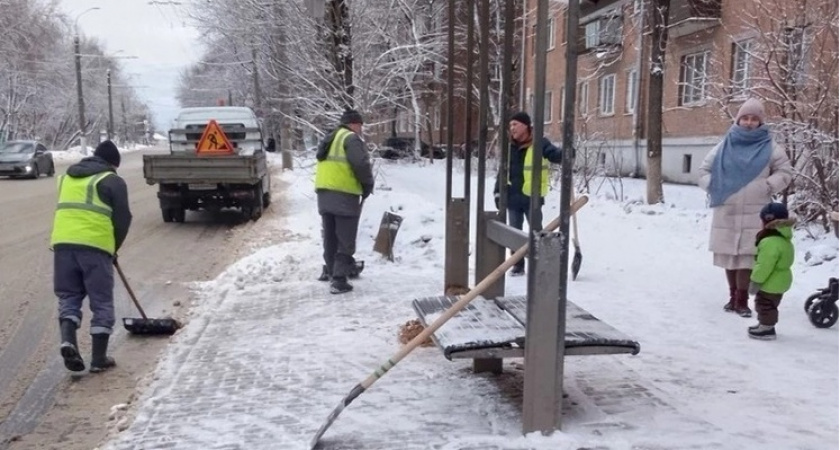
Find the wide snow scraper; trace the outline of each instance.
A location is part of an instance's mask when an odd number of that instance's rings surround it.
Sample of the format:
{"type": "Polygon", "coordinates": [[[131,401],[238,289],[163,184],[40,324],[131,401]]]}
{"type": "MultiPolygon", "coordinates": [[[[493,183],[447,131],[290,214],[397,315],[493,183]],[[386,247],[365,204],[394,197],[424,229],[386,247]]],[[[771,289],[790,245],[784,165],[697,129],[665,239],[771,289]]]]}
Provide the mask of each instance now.
{"type": "Polygon", "coordinates": [[[113,263],[132,301],[140,313],[143,318],[123,318],[123,325],[128,332],[134,335],[173,335],[182,325],[176,320],[172,318],[168,318],[152,319],[148,318],[138,301],[125,276],[116,258],[113,263]]]}

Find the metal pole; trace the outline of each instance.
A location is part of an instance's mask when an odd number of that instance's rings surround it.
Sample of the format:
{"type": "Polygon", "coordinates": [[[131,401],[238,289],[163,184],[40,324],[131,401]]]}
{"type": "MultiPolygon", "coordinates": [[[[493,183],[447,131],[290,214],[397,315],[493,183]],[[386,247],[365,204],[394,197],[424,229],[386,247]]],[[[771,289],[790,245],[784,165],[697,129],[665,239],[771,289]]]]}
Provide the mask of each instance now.
{"type": "Polygon", "coordinates": [[[252,50],[253,75],[254,93],[255,98],[254,103],[256,110],[257,115],[261,117],[261,91],[259,81],[258,68],[256,60],[257,52],[255,47],[252,50]]]}
{"type": "Polygon", "coordinates": [[[77,88],[78,115],[79,117],[79,140],[82,153],[86,155],[87,153],[86,140],[85,142],[86,123],[84,113],[84,105],[82,81],[81,63],[80,40],[77,33],[74,37],[74,49],[75,65],[77,88]]]}
{"type": "MultiPolygon", "coordinates": [[[[512,59],[515,13],[515,0],[505,0],[505,22],[501,96],[499,124],[499,149],[498,172],[499,192],[500,196],[498,218],[501,222],[506,222],[509,168],[509,142],[507,118],[508,114],[508,109],[511,104],[510,98],[513,86],[513,78],[512,59]]],[[[519,65],[524,68],[522,60],[519,65]]]]}
{"type": "Polygon", "coordinates": [[[636,68],[635,104],[632,124],[633,132],[633,136],[634,158],[635,162],[634,171],[634,176],[638,177],[642,174],[641,161],[641,148],[640,144],[641,134],[641,124],[640,115],[642,75],[644,50],[643,49],[644,39],[643,41],[645,20],[644,21],[645,12],[644,8],[645,2],[640,0],[637,25],[638,27],[637,44],[638,48],[636,68]]]}
{"type": "MultiPolygon", "coordinates": [[[[489,92],[488,79],[490,74],[489,59],[489,30],[490,26],[489,1],[479,1],[479,19],[478,23],[480,39],[479,46],[479,64],[478,68],[479,80],[479,119],[478,150],[478,170],[476,216],[476,236],[484,236],[486,232],[486,223],[484,219],[486,164],[489,103],[489,92]]],[[[485,258],[484,247],[477,245],[475,249],[475,267],[478,267],[485,258]]],[[[475,276],[475,284],[485,277],[476,271],[475,276]]]]}
{"type": "Polygon", "coordinates": [[[108,111],[109,117],[107,131],[107,136],[108,140],[112,140],[113,130],[113,125],[114,121],[113,116],[112,90],[111,74],[111,70],[109,68],[106,73],[107,75],[107,83],[108,105],[108,111]]]}
{"type": "MultiPolygon", "coordinates": [[[[540,144],[544,134],[544,117],[546,73],[547,31],[548,0],[537,0],[535,47],[536,47],[535,68],[533,123],[532,180],[530,199],[529,222],[532,232],[542,230],[540,189],[542,178],[542,166],[543,162],[540,144]]],[[[533,252],[529,252],[529,262],[534,256],[533,252]]],[[[566,46],[571,47],[572,43],[566,46]]]]}
{"type": "Polygon", "coordinates": [[[474,28],[475,0],[466,0],[467,6],[467,45],[466,49],[467,53],[466,61],[467,61],[465,90],[466,101],[465,114],[466,112],[465,125],[464,182],[464,196],[465,200],[469,205],[471,190],[471,166],[472,144],[472,123],[473,97],[472,92],[474,73],[473,69],[474,61],[474,28]]]}
{"type": "Polygon", "coordinates": [[[449,207],[452,196],[452,181],[454,134],[454,74],[455,56],[454,41],[455,37],[454,33],[455,27],[455,0],[449,0],[448,7],[448,47],[447,70],[447,98],[446,102],[447,108],[447,135],[446,176],[446,212],[449,213],[449,207]]]}
{"type": "Polygon", "coordinates": [[[527,28],[528,6],[529,0],[522,0],[523,7],[521,20],[522,24],[522,30],[520,46],[520,56],[519,60],[520,72],[519,95],[519,109],[524,111],[527,105],[526,98],[526,66],[525,62],[526,52],[526,47],[528,27],[527,28]]]}

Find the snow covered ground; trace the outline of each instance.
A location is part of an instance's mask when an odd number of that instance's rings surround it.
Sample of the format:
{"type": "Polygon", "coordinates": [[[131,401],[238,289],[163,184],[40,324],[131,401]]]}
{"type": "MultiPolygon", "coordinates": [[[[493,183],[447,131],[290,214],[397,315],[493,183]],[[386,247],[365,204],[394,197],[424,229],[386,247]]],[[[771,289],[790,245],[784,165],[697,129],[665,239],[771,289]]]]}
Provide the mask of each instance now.
{"type": "MultiPolygon", "coordinates": [[[[569,298],[599,318],[640,341],[640,355],[568,357],[563,386],[567,393],[563,431],[549,436],[521,435],[521,370],[508,361],[503,376],[471,375],[468,361],[448,362],[436,348],[418,348],[346,409],[326,434],[327,448],[436,449],[834,449],[838,448],[838,327],[816,329],[803,311],[804,299],[838,273],[838,240],[831,234],[796,230],[795,285],[782,301],[776,342],[750,340],[746,331],[756,321],[721,311],[728,295],[723,271],[712,266],[707,240],[711,215],[703,192],[695,186],[665,185],[666,205],[644,205],[644,181],[625,179],[594,183],[589,203],[579,214],[580,242],[584,258],[579,278],[569,284],[569,298]]],[[[167,444],[184,449],[225,448],[303,448],[339,400],[398,349],[397,327],[415,316],[409,304],[413,298],[441,294],[444,256],[444,163],[417,165],[377,161],[377,191],[366,203],[359,232],[357,257],[368,264],[352,295],[331,296],[326,285],[315,280],[321,268],[320,226],[312,184],[313,160],[296,160],[296,169],[279,175],[289,188],[274,204],[284,211],[281,218],[257,222],[254,251],[211,282],[197,286],[202,298],[193,310],[190,324],[175,337],[147,392],[137,404],[137,421],[105,447],[110,449],[149,448],[167,444]],[[397,261],[388,263],[371,250],[383,211],[391,211],[404,217],[394,250],[397,261]],[[260,234],[285,237],[280,245],[262,246],[260,234]]],[[[526,277],[507,278],[507,294],[525,294],[526,277]]],[[[558,192],[552,191],[543,210],[547,220],[557,214],[558,192]]],[[[456,194],[465,177],[455,174],[456,194]]]]}

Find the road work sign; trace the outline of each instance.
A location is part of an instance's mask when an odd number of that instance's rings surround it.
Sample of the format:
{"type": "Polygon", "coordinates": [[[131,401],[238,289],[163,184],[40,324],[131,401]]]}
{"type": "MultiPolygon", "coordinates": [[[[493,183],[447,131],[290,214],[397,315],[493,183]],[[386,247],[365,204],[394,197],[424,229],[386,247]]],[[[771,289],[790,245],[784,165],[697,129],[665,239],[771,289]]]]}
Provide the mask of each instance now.
{"type": "Polygon", "coordinates": [[[196,150],[197,154],[234,154],[234,147],[228,139],[223,131],[216,121],[211,119],[204,131],[197,145],[196,150]]]}

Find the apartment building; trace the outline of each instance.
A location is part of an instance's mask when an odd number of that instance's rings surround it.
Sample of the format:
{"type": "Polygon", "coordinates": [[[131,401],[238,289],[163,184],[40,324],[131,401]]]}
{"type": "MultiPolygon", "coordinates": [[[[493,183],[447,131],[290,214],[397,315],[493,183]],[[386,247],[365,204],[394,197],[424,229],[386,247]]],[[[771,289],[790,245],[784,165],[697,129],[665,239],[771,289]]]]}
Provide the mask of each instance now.
{"type": "MultiPolygon", "coordinates": [[[[664,77],[663,147],[662,172],[668,182],[695,183],[703,158],[726,132],[743,100],[750,96],[772,98],[774,72],[769,63],[797,71],[818,70],[820,52],[833,51],[836,66],[837,41],[818,42],[822,37],[808,34],[807,17],[819,16],[820,11],[802,9],[803,2],[779,0],[747,0],[740,2],[716,0],[671,0],[664,77]]],[[[650,66],[649,0],[588,0],[581,3],[581,16],[576,47],[579,55],[576,108],[577,165],[602,166],[608,173],[643,176],[646,170],[647,94],[650,66]]],[[[566,48],[565,3],[550,2],[545,101],[545,134],[556,143],[561,140],[566,48]]],[[[534,17],[531,13],[526,42],[526,103],[532,111],[535,49],[534,17]]],[[[784,100],[767,105],[770,119],[784,107],[784,100]]],[[[836,67],[831,80],[836,98],[836,67]]],[[[529,11],[536,11],[536,0],[529,0],[529,11]]],[[[826,0],[822,6],[831,11],[830,2],[826,0]]],[[[837,21],[835,1],[832,20],[837,21]]],[[[809,9],[822,2],[810,2],[809,9]]]]}

